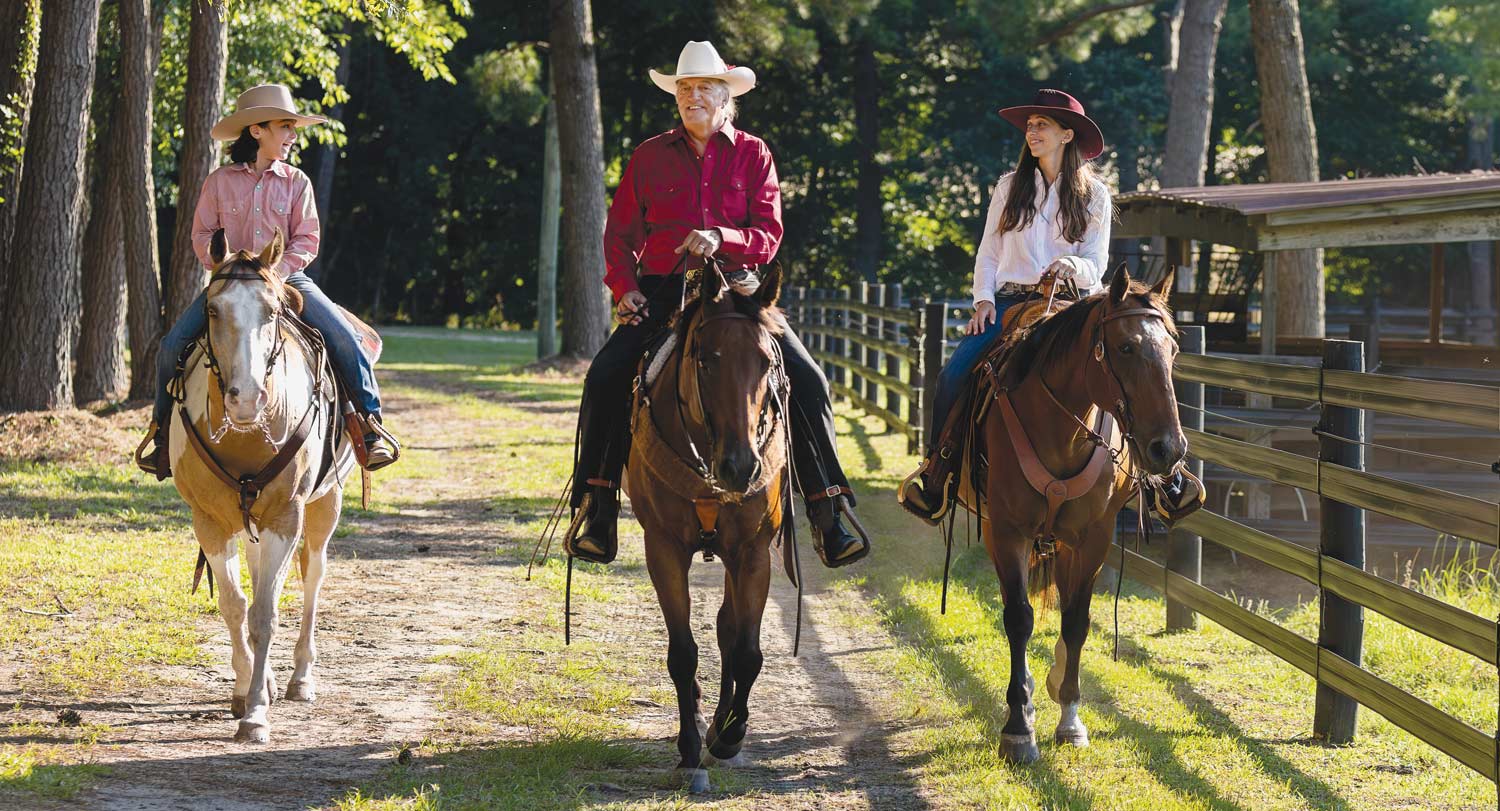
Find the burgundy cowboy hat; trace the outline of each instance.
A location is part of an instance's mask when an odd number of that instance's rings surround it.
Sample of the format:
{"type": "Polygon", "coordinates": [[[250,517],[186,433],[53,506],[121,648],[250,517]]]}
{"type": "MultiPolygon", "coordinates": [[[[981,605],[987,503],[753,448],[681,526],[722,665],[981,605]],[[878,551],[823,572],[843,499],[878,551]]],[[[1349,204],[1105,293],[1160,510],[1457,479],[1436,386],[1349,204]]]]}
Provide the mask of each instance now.
{"type": "Polygon", "coordinates": [[[1028,116],[1041,115],[1054,119],[1066,129],[1073,129],[1082,159],[1088,160],[1098,156],[1104,150],[1104,140],[1098,125],[1086,115],[1083,106],[1069,94],[1055,89],[1042,89],[1037,92],[1032,104],[999,109],[1000,116],[1024,132],[1028,116]]]}

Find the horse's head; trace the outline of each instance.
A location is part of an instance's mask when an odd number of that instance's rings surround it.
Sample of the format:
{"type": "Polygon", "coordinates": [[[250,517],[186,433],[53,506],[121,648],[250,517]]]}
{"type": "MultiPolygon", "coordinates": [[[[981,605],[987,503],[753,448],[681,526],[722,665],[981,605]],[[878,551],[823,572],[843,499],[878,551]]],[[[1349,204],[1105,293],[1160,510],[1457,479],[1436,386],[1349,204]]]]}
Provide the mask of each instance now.
{"type": "Polygon", "coordinates": [[[215,268],[208,284],[205,304],[208,327],[209,346],[228,418],[233,426],[242,427],[257,424],[269,400],[267,387],[273,361],[281,346],[280,315],[285,308],[300,312],[302,300],[298,291],[285,284],[275,269],[284,253],[284,239],[279,229],[258,256],[243,250],[228,254],[224,230],[214,232],[209,252],[215,268]]]}
{"type": "Polygon", "coordinates": [[[745,493],[760,470],[763,434],[774,424],[769,412],[775,392],[770,371],[779,358],[775,336],[782,331],[774,311],[781,283],[780,268],[772,266],[753,295],[746,296],[732,290],[722,273],[712,265],[704,269],[697,316],[690,322],[684,347],[686,362],[691,363],[698,393],[694,416],[702,422],[710,441],[709,458],[705,460],[719,485],[728,492],[745,493]]]}
{"type": "Polygon", "coordinates": [[[1173,363],[1178,351],[1174,319],[1166,303],[1172,277],[1169,273],[1151,289],[1132,281],[1123,266],[1116,274],[1100,307],[1092,355],[1099,368],[1103,394],[1095,400],[1114,412],[1134,438],[1137,461],[1151,474],[1162,475],[1170,472],[1185,454],[1187,445],[1180,423],[1172,378],[1173,363]]]}

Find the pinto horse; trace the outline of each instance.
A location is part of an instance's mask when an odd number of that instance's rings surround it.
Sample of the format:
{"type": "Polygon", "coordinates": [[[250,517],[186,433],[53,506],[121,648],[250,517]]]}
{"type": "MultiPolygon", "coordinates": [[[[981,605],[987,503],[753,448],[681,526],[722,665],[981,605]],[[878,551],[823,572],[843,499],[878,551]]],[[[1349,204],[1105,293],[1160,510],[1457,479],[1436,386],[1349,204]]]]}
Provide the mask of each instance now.
{"type": "Polygon", "coordinates": [[[1087,297],[1017,334],[990,368],[993,401],[983,417],[982,436],[989,460],[987,476],[976,480],[983,539],[1001,583],[1011,669],[1006,697],[1010,716],[1002,729],[1001,756],[1013,762],[1031,762],[1040,757],[1034,729],[1033,681],[1025,654],[1033,629],[1032,595],[1053,596],[1061,611],[1061,633],[1046,683],[1049,696],[1062,707],[1054,742],[1086,747],[1089,733],[1080,719],[1079,657],[1089,629],[1089,609],[1094,582],[1107,555],[1115,519],[1145,477],[1169,474],[1187,452],[1175,399],[1171,370],[1177,353],[1175,324],[1164,298],[1170,276],[1148,290],[1120,268],[1107,291],[1087,297]]]}
{"type": "Polygon", "coordinates": [[[749,692],[762,667],[760,631],[770,581],[772,540],[782,531],[789,486],[787,408],[788,385],[776,336],[787,327],[775,308],[780,284],[780,269],[771,269],[752,298],[733,291],[713,263],[704,270],[699,293],[677,317],[674,344],[655,379],[638,382],[630,455],[623,484],[644,532],[645,557],[669,633],[668,669],[676,690],[680,719],[678,767],[692,792],[707,791],[708,779],[702,752],[705,736],[710,757],[734,765],[747,733],[749,692]],[[711,725],[704,730],[700,689],[697,682],[698,650],[690,624],[689,569],[697,552],[722,559],[725,569],[724,599],[715,623],[722,664],[721,692],[711,725]]]}
{"type": "Polygon", "coordinates": [[[313,702],[317,600],[326,562],[326,548],[340,517],[344,479],[353,466],[353,453],[339,430],[332,372],[326,365],[320,340],[292,324],[302,299],[275,271],[285,248],[280,231],[258,256],[242,251],[227,255],[223,230],[215,232],[210,251],[215,267],[206,291],[208,326],[205,339],[185,362],[179,405],[172,411],[169,459],[177,488],[192,509],[194,529],[204,561],[219,584],[218,604],[229,631],[235,680],[231,700],[232,713],[239,721],[235,741],[265,744],[269,739],[268,709],[277,691],[268,654],[278,619],[278,601],[293,553],[298,551],[305,599],[286,699],[313,702]],[[246,537],[245,549],[255,600],[249,607],[240,583],[236,537],[246,537]]]}

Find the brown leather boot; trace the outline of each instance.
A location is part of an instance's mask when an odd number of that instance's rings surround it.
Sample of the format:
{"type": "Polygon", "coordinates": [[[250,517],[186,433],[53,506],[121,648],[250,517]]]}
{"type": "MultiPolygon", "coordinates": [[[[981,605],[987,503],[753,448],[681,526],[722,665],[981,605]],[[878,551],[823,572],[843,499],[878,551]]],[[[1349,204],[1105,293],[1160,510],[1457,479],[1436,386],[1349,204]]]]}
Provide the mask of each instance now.
{"type": "Polygon", "coordinates": [[[956,454],[951,447],[944,445],[924,459],[917,469],[904,480],[898,490],[898,500],[902,507],[925,522],[934,526],[941,522],[951,508],[954,496],[956,466],[955,461],[956,454]]]}
{"type": "Polygon", "coordinates": [[[389,431],[385,429],[378,415],[372,414],[365,419],[367,429],[363,436],[366,452],[365,468],[370,471],[378,470],[395,462],[400,458],[400,444],[389,431]]]}

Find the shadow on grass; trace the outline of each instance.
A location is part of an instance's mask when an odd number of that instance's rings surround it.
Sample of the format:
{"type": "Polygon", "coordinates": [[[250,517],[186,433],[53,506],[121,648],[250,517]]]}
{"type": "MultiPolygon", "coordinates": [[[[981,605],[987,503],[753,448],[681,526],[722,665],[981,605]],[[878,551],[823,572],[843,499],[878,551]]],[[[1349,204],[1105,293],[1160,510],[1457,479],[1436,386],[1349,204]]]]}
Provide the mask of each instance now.
{"type": "Polygon", "coordinates": [[[14,486],[0,486],[0,517],[66,519],[93,515],[120,518],[128,525],[147,524],[151,525],[188,520],[189,510],[171,484],[124,479],[102,472],[70,469],[59,464],[35,465],[28,463],[0,463],[0,476],[15,474],[22,479],[33,473],[57,480],[37,484],[23,481],[14,486]],[[56,495],[40,493],[36,490],[58,491],[56,495]]]}

